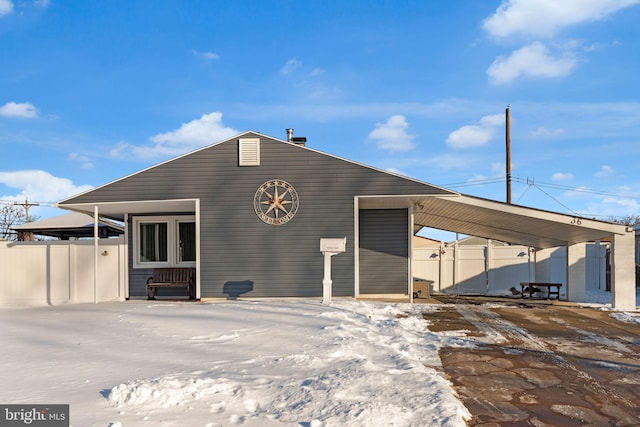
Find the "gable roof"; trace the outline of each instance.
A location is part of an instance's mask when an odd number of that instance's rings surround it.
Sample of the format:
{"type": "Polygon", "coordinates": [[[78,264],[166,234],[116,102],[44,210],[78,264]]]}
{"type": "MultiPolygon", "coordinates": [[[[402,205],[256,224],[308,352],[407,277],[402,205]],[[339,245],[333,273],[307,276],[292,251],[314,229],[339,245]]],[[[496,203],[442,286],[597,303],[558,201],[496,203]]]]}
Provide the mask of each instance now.
{"type": "Polygon", "coordinates": [[[78,211],[93,212],[94,206],[99,206],[100,215],[117,218],[124,213],[161,212],[193,212],[197,203],[196,198],[183,198],[174,192],[173,196],[159,189],[153,179],[154,172],[176,163],[209,149],[243,137],[257,137],[331,158],[412,183],[417,191],[413,195],[401,194],[357,195],[360,209],[383,208],[410,208],[414,215],[415,232],[423,226],[539,248],[560,246],[582,242],[607,239],[612,234],[623,234],[627,232],[625,226],[521,206],[465,195],[410,178],[321,152],[308,147],[301,147],[286,141],[249,131],[161,163],[86,192],[59,202],[58,207],[78,211]],[[110,188],[125,187],[131,183],[155,185],[156,197],[149,190],[142,199],[133,196],[128,200],[116,199],[108,195],[110,188]]]}
{"type": "Polygon", "coordinates": [[[300,150],[305,150],[313,153],[357,166],[365,168],[408,181],[423,185],[430,190],[442,194],[457,195],[457,192],[415,179],[351,160],[343,158],[314,149],[308,146],[297,145],[284,140],[266,135],[253,131],[246,131],[226,139],[197,149],[151,166],[123,177],[70,197],[55,204],[59,207],[64,209],[71,204],[82,203],[87,197],[86,196],[99,193],[103,189],[114,185],[120,182],[125,181],[149,171],[156,169],[220,145],[246,137],[257,137],[290,146],[300,150]]]}

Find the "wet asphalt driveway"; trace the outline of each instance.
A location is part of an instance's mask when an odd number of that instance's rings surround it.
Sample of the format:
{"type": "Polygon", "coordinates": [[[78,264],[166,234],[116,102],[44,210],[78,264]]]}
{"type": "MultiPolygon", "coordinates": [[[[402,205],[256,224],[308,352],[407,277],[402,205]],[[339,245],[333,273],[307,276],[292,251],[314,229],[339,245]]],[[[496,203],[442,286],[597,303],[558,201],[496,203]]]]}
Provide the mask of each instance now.
{"type": "Polygon", "coordinates": [[[462,347],[443,347],[440,355],[445,372],[473,417],[468,423],[474,426],[640,426],[640,325],[616,320],[609,312],[586,308],[550,305],[533,305],[473,304],[443,304],[432,312],[424,313],[431,331],[459,337],[462,347]]]}

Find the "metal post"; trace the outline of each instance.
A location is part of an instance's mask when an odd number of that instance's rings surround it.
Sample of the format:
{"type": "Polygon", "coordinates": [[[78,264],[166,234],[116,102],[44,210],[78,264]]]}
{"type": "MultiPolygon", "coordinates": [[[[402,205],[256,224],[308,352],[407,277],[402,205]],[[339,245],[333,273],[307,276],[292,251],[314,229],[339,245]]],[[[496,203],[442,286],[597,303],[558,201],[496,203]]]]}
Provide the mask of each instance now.
{"type": "Polygon", "coordinates": [[[330,304],[332,299],[332,291],[331,268],[331,257],[335,254],[330,252],[324,252],[324,267],[323,290],[323,304],[330,304]]]}
{"type": "Polygon", "coordinates": [[[99,213],[98,206],[94,204],[94,304],[97,304],[98,300],[97,294],[98,288],[98,280],[99,276],[98,274],[99,252],[99,238],[98,234],[99,224],[99,213]]]}

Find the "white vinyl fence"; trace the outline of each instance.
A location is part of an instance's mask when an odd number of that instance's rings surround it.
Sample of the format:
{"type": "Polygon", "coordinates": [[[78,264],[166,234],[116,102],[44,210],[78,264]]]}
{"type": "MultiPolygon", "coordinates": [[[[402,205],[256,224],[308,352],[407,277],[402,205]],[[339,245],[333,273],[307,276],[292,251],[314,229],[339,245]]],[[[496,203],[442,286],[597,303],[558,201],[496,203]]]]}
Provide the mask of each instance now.
{"type": "MultiPolygon", "coordinates": [[[[511,295],[510,288],[520,289],[519,283],[524,281],[555,282],[564,284],[561,294],[566,293],[566,247],[561,247],[537,251],[525,246],[460,245],[420,248],[413,248],[413,277],[428,283],[431,292],[436,293],[494,295],[511,295]]],[[[595,289],[606,290],[606,245],[588,243],[586,249],[586,289],[595,289]]]]}
{"type": "Polygon", "coordinates": [[[94,240],[27,242],[0,242],[0,304],[5,306],[34,305],[56,305],[70,303],[85,303],[124,300],[126,296],[126,248],[121,237],[113,239],[100,239],[98,250],[98,266],[97,283],[94,276],[95,256],[94,240]]]}

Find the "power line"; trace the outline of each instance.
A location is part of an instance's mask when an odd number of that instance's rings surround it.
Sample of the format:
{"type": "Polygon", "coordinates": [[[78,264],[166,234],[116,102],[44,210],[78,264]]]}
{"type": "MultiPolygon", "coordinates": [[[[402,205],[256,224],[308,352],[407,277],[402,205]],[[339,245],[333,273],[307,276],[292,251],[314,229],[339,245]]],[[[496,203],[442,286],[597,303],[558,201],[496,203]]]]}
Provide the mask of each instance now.
{"type": "Polygon", "coordinates": [[[474,180],[458,182],[440,185],[439,186],[446,188],[454,188],[468,186],[483,185],[485,184],[500,183],[505,181],[505,178],[486,178],[488,179],[474,180]]]}
{"type": "Polygon", "coordinates": [[[538,186],[537,186],[534,184],[533,186],[546,195],[557,203],[561,206],[568,210],[570,212],[576,215],[580,215],[577,212],[565,205],[549,194],[543,190],[538,186]]]}
{"type": "MultiPolygon", "coordinates": [[[[626,215],[620,215],[584,213],[580,213],[573,210],[543,189],[545,188],[589,194],[625,198],[640,199],[640,196],[636,196],[625,194],[618,194],[610,192],[589,189],[582,187],[575,187],[559,184],[541,182],[537,182],[532,178],[527,177],[526,180],[516,176],[513,180],[519,183],[526,184],[527,187],[517,200],[517,204],[531,188],[534,187],[572,214],[584,217],[599,218],[626,218],[626,215]]],[[[440,185],[441,187],[448,188],[483,185],[504,182],[505,178],[497,177],[478,180],[473,180],[440,185]]]]}
{"type": "Polygon", "coordinates": [[[636,196],[625,194],[616,194],[616,193],[594,190],[582,187],[575,187],[564,185],[551,183],[539,182],[527,178],[526,181],[519,177],[514,179],[521,183],[525,183],[528,185],[533,185],[537,187],[543,187],[583,193],[608,196],[619,197],[631,198],[636,199],[640,199],[640,196],[636,196]]]}
{"type": "MultiPolygon", "coordinates": [[[[520,177],[512,177],[513,181],[530,186],[549,188],[567,191],[590,194],[617,197],[621,197],[635,199],[640,199],[640,195],[618,194],[616,193],[590,189],[583,187],[570,186],[559,184],[540,182],[528,177],[524,179],[520,177]]],[[[495,177],[497,178],[492,178],[464,181],[438,185],[445,188],[457,188],[461,187],[482,185],[487,184],[500,183],[505,181],[505,177],[495,177]]]]}

